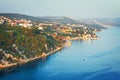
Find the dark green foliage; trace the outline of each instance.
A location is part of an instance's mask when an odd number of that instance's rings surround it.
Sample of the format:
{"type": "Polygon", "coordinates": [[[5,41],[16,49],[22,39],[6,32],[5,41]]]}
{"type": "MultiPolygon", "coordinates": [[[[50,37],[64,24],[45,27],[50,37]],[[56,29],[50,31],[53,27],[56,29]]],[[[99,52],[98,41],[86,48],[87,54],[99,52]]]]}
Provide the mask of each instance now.
{"type": "Polygon", "coordinates": [[[47,34],[47,39],[48,37],[47,42],[48,48],[56,49],[55,48],[57,47],[57,43],[58,43],[52,36],[48,36],[47,34]]]}
{"type": "MultiPolygon", "coordinates": [[[[32,28],[30,29],[22,27],[14,26],[0,25],[0,49],[7,50],[10,55],[11,53],[14,57],[19,58],[25,58],[23,57],[24,55],[28,58],[33,57],[40,55],[44,52],[46,52],[51,51],[51,50],[56,48],[57,44],[57,42],[53,37],[49,36],[48,37],[45,33],[44,35],[39,33],[41,32],[36,28],[32,28]],[[46,50],[45,45],[46,44],[47,44],[48,50],[46,50]]],[[[0,51],[0,59],[2,59],[3,55],[2,51],[1,53],[0,51]]]]}

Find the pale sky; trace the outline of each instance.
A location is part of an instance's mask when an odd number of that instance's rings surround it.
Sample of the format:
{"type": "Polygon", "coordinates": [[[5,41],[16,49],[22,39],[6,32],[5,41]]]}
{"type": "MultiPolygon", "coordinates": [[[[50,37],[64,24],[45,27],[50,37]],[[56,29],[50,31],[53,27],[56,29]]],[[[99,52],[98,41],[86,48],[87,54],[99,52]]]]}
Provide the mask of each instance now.
{"type": "Polygon", "coordinates": [[[120,0],[0,0],[0,13],[19,13],[35,16],[65,16],[77,18],[109,18],[120,17],[120,0]]]}

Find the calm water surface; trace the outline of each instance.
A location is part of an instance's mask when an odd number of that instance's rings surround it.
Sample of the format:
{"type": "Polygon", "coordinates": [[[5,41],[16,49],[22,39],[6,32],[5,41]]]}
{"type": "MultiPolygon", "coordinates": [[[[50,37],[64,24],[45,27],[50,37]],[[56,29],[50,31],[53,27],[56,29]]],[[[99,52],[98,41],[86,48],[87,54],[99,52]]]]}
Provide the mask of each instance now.
{"type": "Polygon", "coordinates": [[[16,71],[0,76],[0,80],[120,80],[120,28],[112,28],[104,30],[102,32],[96,33],[99,35],[100,39],[98,40],[86,40],[72,41],[72,45],[70,47],[66,47],[61,51],[57,52],[57,53],[50,56],[43,60],[39,60],[29,63],[18,68],[16,68],[16,71]]]}

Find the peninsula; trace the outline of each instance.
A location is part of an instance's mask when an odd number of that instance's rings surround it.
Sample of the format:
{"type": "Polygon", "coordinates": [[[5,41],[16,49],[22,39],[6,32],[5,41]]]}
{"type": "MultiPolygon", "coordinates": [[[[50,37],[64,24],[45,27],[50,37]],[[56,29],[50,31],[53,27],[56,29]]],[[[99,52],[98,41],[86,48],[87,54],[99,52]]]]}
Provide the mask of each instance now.
{"type": "Polygon", "coordinates": [[[17,65],[26,63],[33,60],[46,57],[60,50],[64,47],[64,43],[69,40],[76,40],[83,39],[81,40],[92,39],[96,39],[99,37],[95,34],[98,30],[99,31],[101,30],[96,28],[86,26],[82,24],[70,24],[72,23],[64,24],[48,22],[37,22],[25,19],[15,19],[17,18],[11,19],[7,17],[1,16],[0,17],[0,55],[0,69],[2,69],[10,67],[17,65]]]}

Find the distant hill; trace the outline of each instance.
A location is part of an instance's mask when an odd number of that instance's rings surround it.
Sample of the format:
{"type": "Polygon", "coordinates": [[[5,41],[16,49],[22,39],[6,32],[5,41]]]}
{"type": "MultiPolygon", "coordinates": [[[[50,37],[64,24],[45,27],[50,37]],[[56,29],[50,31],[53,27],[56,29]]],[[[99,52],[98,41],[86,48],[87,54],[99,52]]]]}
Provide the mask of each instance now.
{"type": "Polygon", "coordinates": [[[84,22],[88,24],[97,24],[108,28],[112,26],[115,27],[113,26],[120,27],[120,18],[104,18],[102,19],[80,19],[80,22],[84,22]]]}
{"type": "Polygon", "coordinates": [[[45,19],[49,22],[55,22],[65,24],[71,23],[72,24],[79,24],[81,23],[76,20],[74,20],[68,17],[62,16],[52,16],[54,17],[48,16],[50,17],[38,17],[41,18],[45,19]]]}
{"type": "Polygon", "coordinates": [[[74,24],[78,24],[79,22],[75,20],[71,19],[67,17],[62,16],[62,17],[57,16],[53,17],[35,17],[21,14],[13,13],[0,13],[0,16],[4,16],[9,18],[12,19],[16,18],[17,19],[25,19],[37,22],[47,22],[45,23],[55,22],[65,24],[70,23],[74,24]]]}
{"type": "Polygon", "coordinates": [[[94,23],[90,24],[86,22],[88,21],[83,22],[79,20],[73,19],[68,17],[62,16],[46,16],[38,17],[30,16],[22,14],[12,13],[0,13],[0,16],[4,16],[9,18],[12,19],[16,18],[17,19],[23,19],[30,20],[36,22],[37,22],[52,23],[50,22],[54,23],[52,22],[56,23],[65,24],[71,23],[69,24],[79,24],[84,25],[90,27],[99,28],[97,29],[103,28],[104,28],[104,27],[98,24],[94,23]]]}
{"type": "Polygon", "coordinates": [[[102,19],[97,20],[103,23],[106,23],[112,26],[120,27],[120,18],[105,18],[103,19],[102,19]]]}
{"type": "Polygon", "coordinates": [[[12,13],[0,13],[0,17],[1,16],[7,17],[11,19],[16,19],[14,18],[19,19],[23,19],[30,20],[36,22],[44,22],[46,20],[44,18],[40,18],[26,15],[22,14],[12,13]]]}

